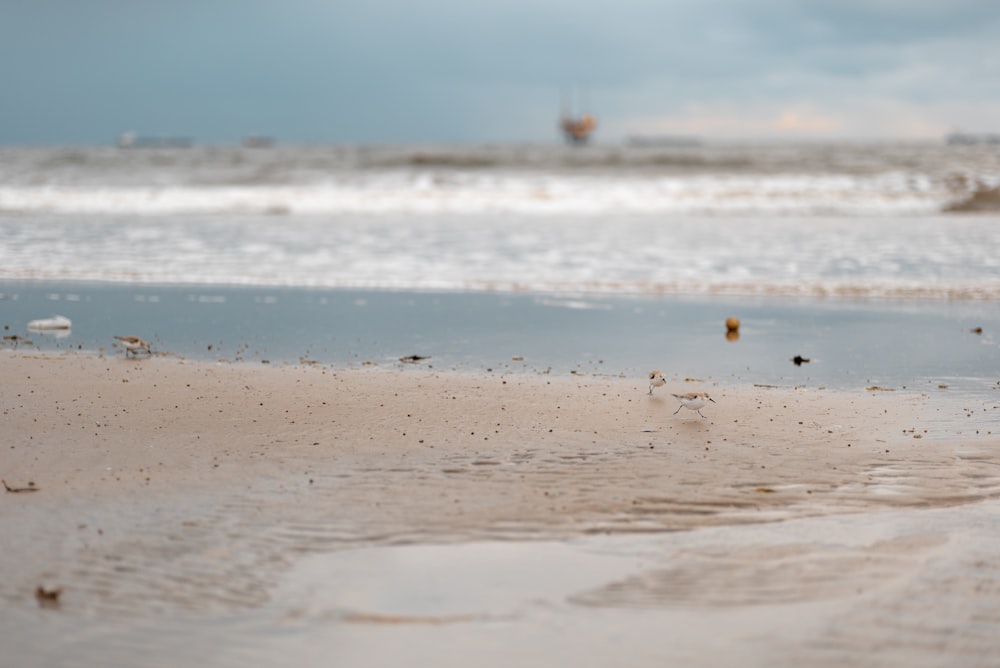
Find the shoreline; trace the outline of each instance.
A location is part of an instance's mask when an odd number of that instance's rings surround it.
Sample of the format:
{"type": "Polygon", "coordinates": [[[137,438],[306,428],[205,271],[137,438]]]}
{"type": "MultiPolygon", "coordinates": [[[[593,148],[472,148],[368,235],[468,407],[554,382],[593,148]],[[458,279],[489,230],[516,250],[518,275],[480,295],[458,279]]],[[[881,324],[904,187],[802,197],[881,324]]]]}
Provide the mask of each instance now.
{"type": "Polygon", "coordinates": [[[0,348],[13,349],[12,334],[22,342],[16,349],[48,353],[68,350],[107,354],[119,352],[114,335],[138,335],[152,343],[155,351],[190,360],[282,364],[308,362],[339,367],[397,366],[402,358],[414,355],[430,358],[422,365],[436,369],[479,373],[500,369],[549,374],[577,373],[633,377],[657,367],[678,378],[695,377],[727,383],[788,385],[848,389],[878,386],[938,391],[941,386],[988,401],[997,378],[990,373],[1000,362],[1000,316],[984,302],[871,301],[787,298],[575,297],[500,294],[218,287],[189,288],[58,283],[26,286],[0,302],[0,320],[5,338],[0,348]],[[28,321],[60,314],[72,320],[72,329],[49,333],[27,330],[28,321]],[[728,337],[724,323],[732,315],[742,320],[738,338],[728,337]],[[794,356],[809,358],[811,363],[793,366],[794,356]]]}

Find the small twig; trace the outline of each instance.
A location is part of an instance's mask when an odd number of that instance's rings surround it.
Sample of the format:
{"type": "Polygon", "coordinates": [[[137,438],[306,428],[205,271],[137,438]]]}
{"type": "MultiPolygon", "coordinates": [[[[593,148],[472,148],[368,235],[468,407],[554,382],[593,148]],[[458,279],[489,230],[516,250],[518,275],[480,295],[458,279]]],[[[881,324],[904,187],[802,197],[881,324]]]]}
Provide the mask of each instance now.
{"type": "Polygon", "coordinates": [[[29,482],[27,487],[12,487],[4,480],[0,479],[6,491],[11,493],[34,492],[39,491],[39,488],[35,487],[33,482],[29,482]]]}

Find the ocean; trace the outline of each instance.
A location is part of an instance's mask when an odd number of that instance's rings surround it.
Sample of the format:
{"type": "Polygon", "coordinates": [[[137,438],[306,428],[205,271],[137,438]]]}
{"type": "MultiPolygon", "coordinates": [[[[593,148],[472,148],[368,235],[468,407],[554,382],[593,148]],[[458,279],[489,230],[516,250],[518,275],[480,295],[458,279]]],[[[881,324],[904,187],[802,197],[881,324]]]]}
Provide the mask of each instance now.
{"type": "Polygon", "coordinates": [[[1000,151],[997,146],[871,143],[662,146],[463,145],[459,146],[316,146],[148,148],[3,148],[0,157],[0,278],[167,284],[293,286],[366,289],[631,294],[833,295],[981,299],[1000,299],[1000,196],[1000,151]]]}

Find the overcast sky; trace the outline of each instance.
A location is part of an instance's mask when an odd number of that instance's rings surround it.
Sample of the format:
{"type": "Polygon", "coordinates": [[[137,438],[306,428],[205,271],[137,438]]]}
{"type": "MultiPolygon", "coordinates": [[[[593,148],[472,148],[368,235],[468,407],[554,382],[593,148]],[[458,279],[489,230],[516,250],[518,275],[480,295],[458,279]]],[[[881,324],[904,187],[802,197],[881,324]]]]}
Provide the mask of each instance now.
{"type": "Polygon", "coordinates": [[[1000,1],[989,0],[417,0],[0,0],[0,144],[106,144],[128,129],[142,136],[187,136],[201,143],[229,143],[256,132],[286,143],[313,142],[338,143],[557,141],[556,122],[565,91],[575,90],[574,111],[589,110],[599,118],[596,141],[616,142],[629,135],[692,134],[707,138],[936,138],[953,129],[1000,132],[1000,1]]]}

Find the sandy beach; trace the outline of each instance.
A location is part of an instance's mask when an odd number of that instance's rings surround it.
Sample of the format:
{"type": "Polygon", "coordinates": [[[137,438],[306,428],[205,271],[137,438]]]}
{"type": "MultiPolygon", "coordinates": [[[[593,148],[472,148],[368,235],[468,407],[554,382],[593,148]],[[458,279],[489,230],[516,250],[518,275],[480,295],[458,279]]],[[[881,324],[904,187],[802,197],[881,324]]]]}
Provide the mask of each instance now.
{"type": "Polygon", "coordinates": [[[760,386],[673,379],[649,396],[644,378],[576,374],[439,372],[411,364],[342,369],[318,365],[217,364],[150,357],[0,351],[3,446],[0,473],[9,489],[1,507],[5,655],[21,663],[134,665],[136,647],[150,648],[140,665],[169,665],[209,657],[212,665],[342,656],[354,665],[402,665],[415,657],[445,665],[548,665],[574,659],[581,665],[648,665],[669,659],[692,665],[760,665],[773,660],[835,665],[863,658],[867,665],[989,665],[1000,646],[998,507],[1000,468],[996,407],[955,394],[760,386]],[[672,415],[678,405],[669,392],[708,391],[718,403],[672,415]],[[36,600],[36,588],[61,591],[56,601],[36,600]]]}

